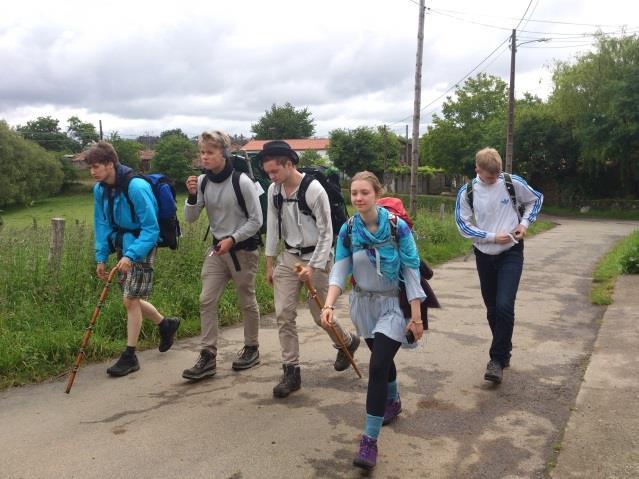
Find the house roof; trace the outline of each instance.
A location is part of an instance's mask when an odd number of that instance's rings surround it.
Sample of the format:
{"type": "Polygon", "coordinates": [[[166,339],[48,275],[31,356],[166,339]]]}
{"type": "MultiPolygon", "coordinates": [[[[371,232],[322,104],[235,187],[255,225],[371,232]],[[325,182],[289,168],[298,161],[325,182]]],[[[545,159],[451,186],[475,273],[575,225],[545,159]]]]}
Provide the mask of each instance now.
{"type": "MultiPolygon", "coordinates": [[[[284,139],[290,145],[292,149],[297,151],[312,150],[327,150],[329,146],[329,138],[312,138],[310,139],[284,139]]],[[[272,140],[251,140],[241,148],[248,152],[256,152],[262,150],[264,144],[272,140]]]]}
{"type": "Polygon", "coordinates": [[[140,150],[139,152],[139,156],[140,160],[152,160],[155,156],[156,152],[153,150],[140,150]]]}

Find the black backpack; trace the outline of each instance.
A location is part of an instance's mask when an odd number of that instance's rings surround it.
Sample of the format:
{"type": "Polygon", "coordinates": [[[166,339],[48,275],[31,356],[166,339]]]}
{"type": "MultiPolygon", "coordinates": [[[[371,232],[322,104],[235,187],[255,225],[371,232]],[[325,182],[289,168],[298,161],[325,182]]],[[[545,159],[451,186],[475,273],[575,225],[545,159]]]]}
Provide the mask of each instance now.
{"type": "MultiPolygon", "coordinates": [[[[130,181],[134,178],[139,178],[143,179],[149,183],[158,205],[158,221],[160,232],[157,247],[167,247],[174,250],[178,248],[181,233],[179,221],[177,217],[177,212],[176,193],[173,180],[161,173],[155,173],[146,175],[142,174],[133,174],[132,172],[125,175],[122,191],[129,206],[132,220],[136,222],[136,217],[135,208],[129,196],[128,191],[130,181]]],[[[116,232],[118,233],[116,237],[120,242],[122,233],[127,232],[133,233],[137,237],[141,230],[127,230],[117,227],[116,232]]],[[[111,212],[111,217],[113,220],[113,206],[112,195],[109,195],[109,204],[111,212]]]]}
{"type": "MultiPolygon", "coordinates": [[[[302,214],[309,215],[315,219],[309,206],[306,201],[306,193],[309,186],[313,180],[317,180],[322,186],[327,193],[330,206],[331,216],[331,220],[333,231],[333,239],[337,236],[343,224],[347,221],[349,217],[339,183],[339,179],[334,175],[326,176],[320,167],[303,167],[297,169],[301,173],[305,173],[298,190],[297,199],[287,199],[286,202],[297,202],[299,210],[302,214]]],[[[278,226],[279,236],[281,239],[281,226],[282,220],[281,211],[284,200],[280,188],[274,196],[274,204],[278,212],[278,226]]]]}
{"type": "MultiPolygon", "coordinates": [[[[504,182],[510,197],[511,203],[517,214],[520,221],[525,211],[525,205],[521,204],[518,204],[516,196],[515,189],[513,184],[511,175],[507,173],[503,173],[504,178],[504,182]]],[[[474,214],[473,197],[473,192],[472,181],[469,181],[466,186],[466,197],[469,205],[474,214]]]]}

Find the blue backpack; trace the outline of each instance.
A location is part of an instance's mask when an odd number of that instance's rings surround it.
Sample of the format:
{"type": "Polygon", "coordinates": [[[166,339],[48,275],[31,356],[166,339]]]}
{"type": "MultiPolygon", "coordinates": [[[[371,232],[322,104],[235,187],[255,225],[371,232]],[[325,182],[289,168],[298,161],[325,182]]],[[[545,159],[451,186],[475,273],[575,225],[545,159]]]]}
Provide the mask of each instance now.
{"type": "Polygon", "coordinates": [[[134,206],[128,195],[128,189],[130,181],[134,178],[139,178],[143,179],[149,183],[151,187],[159,208],[158,215],[158,219],[160,234],[157,245],[159,247],[167,247],[174,250],[178,248],[179,240],[181,233],[179,221],[177,217],[177,212],[176,193],[173,180],[161,173],[147,174],[149,175],[140,174],[126,175],[123,190],[124,195],[129,205],[132,220],[136,222],[136,218],[134,206]]]}

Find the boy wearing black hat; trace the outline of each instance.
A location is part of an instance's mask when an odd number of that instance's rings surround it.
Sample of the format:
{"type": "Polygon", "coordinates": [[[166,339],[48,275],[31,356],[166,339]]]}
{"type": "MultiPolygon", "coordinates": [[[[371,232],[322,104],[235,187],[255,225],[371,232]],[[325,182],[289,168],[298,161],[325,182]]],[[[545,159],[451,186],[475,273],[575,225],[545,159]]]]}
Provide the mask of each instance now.
{"type": "MultiPolygon", "coordinates": [[[[313,215],[303,214],[299,207],[298,191],[305,175],[297,170],[296,166],[299,161],[297,153],[284,141],[276,140],[265,143],[262,151],[258,154],[258,158],[272,182],[268,192],[267,230],[265,247],[266,261],[266,279],[274,288],[275,309],[278,323],[284,374],[273,390],[274,397],[282,398],[301,388],[301,379],[299,363],[299,343],[296,325],[298,295],[304,281],[311,279],[320,297],[326,297],[329,276],[332,265],[332,243],[333,237],[330,206],[327,193],[317,180],[310,181],[305,193],[305,200],[313,215]],[[285,244],[275,266],[274,261],[280,240],[285,244]],[[298,263],[303,266],[298,275],[295,268],[298,263]]],[[[358,337],[347,332],[335,321],[335,330],[353,356],[360,342],[358,337]]],[[[339,348],[334,366],[337,371],[346,370],[350,364],[344,353],[339,348]]],[[[321,326],[320,316],[321,311],[309,297],[308,303],[314,321],[321,326]]],[[[338,339],[331,337],[337,349],[338,339]]]]}

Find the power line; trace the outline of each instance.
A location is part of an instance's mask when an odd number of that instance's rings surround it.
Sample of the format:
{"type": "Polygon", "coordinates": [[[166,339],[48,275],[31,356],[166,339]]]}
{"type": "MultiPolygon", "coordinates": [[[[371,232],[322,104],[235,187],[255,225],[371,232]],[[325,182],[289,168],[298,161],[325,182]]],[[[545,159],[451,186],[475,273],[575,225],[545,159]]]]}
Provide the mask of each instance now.
{"type": "Polygon", "coordinates": [[[531,5],[533,0],[530,0],[528,5],[524,13],[519,21],[517,25],[514,29],[517,30],[521,24],[525,17],[525,16],[529,9],[531,5]]]}

